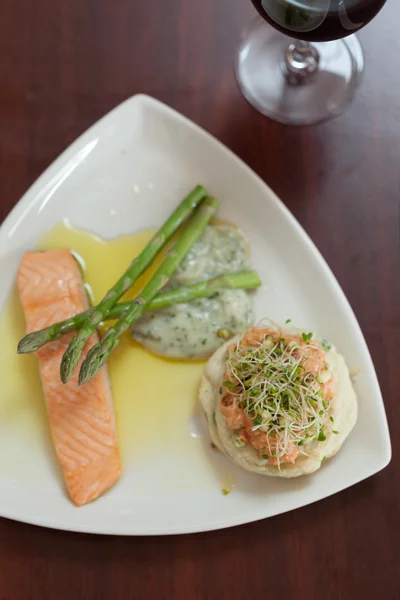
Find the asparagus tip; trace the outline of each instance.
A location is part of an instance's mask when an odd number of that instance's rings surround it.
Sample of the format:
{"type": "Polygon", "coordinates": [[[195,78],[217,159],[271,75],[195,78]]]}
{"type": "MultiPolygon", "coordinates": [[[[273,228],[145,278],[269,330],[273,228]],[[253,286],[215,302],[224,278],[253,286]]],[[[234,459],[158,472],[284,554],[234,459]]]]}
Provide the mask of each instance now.
{"type": "Polygon", "coordinates": [[[88,382],[97,372],[100,367],[100,365],[97,367],[99,360],[99,352],[101,348],[101,343],[97,343],[90,349],[85,359],[82,364],[80,369],[78,381],[78,385],[81,386],[88,382]]]}
{"type": "Polygon", "coordinates": [[[68,347],[62,358],[60,366],[60,374],[61,380],[65,385],[72,375],[75,367],[79,360],[80,350],[76,350],[75,348],[68,347]]]}
{"type": "Polygon", "coordinates": [[[91,378],[87,368],[84,368],[84,366],[82,363],[82,367],[80,371],[78,381],[78,385],[81,386],[87,383],[91,378]]]}
{"type": "Polygon", "coordinates": [[[49,341],[47,331],[43,330],[44,331],[36,331],[31,333],[27,335],[18,343],[17,350],[17,354],[28,354],[36,352],[39,348],[49,341]]]}
{"type": "Polygon", "coordinates": [[[79,374],[78,385],[81,386],[87,383],[97,374],[105,359],[101,358],[97,358],[88,362],[87,358],[82,364],[79,374]]]}

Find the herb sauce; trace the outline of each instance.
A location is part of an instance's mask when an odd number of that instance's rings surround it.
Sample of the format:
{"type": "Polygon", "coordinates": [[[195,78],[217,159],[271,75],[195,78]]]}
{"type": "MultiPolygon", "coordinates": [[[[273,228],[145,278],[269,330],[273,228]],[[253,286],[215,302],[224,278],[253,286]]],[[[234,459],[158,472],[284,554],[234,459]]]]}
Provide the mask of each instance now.
{"type": "MultiPolygon", "coordinates": [[[[133,337],[153,353],[177,359],[196,359],[209,357],[222,343],[225,339],[245,330],[253,323],[254,317],[251,291],[224,289],[211,298],[203,298],[147,314],[136,323],[133,329],[133,337]]],[[[202,236],[193,246],[184,260],[174,274],[168,286],[171,289],[206,280],[219,275],[248,270],[250,266],[248,244],[237,229],[226,226],[208,226],[202,236]]]]}

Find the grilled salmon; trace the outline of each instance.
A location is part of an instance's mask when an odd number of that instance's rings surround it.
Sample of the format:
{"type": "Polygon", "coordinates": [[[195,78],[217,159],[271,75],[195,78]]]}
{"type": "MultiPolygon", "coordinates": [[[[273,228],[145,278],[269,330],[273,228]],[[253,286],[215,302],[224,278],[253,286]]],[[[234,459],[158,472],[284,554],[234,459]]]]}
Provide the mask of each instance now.
{"type": "MultiPolygon", "coordinates": [[[[94,500],[114,484],[120,476],[121,466],[117,443],[115,415],[109,375],[106,365],[90,382],[78,388],[79,368],[90,347],[99,341],[96,333],[89,341],[74,374],[66,385],[62,383],[60,377],[60,367],[61,359],[73,334],[67,334],[59,340],[54,341],[39,349],[36,354],[38,360],[53,442],[69,494],[76,505],[83,505],[94,500]]],[[[78,264],[67,249],[43,252],[27,252],[20,263],[17,280],[19,293],[29,333],[70,317],[89,308],[89,304],[78,264]]]]}

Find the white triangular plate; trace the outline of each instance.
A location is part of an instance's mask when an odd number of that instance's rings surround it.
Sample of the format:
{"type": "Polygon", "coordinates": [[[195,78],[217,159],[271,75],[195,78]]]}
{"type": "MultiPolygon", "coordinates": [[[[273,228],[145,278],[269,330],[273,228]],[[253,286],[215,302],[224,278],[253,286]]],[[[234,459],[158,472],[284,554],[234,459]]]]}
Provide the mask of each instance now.
{"type": "Polygon", "coordinates": [[[312,476],[287,481],[253,475],[232,467],[224,457],[215,455],[204,443],[204,454],[190,472],[184,457],[171,459],[165,447],[158,460],[132,463],[125,469],[120,482],[101,499],[83,508],[75,508],[67,497],[46,446],[31,444],[13,431],[12,435],[0,420],[0,453],[19,465],[17,476],[11,468],[0,474],[0,516],[54,528],[95,533],[132,535],[185,533],[223,528],[261,519],[298,508],[340,491],[376,473],[387,465],[391,456],[390,441],[382,399],[372,361],[357,321],[338,283],[315,247],[301,227],[268,186],[240,160],[215,139],[181,115],[150,97],[138,95],[120,105],[87,131],[63,153],[31,187],[2,225],[0,232],[0,302],[2,306],[14,279],[20,258],[46,231],[63,218],[68,218],[71,223],[108,238],[159,225],[182,197],[197,183],[201,183],[221,201],[220,216],[239,225],[252,245],[253,263],[264,283],[256,296],[257,320],[267,316],[280,323],[290,316],[294,324],[319,333],[331,341],[345,357],[350,367],[361,368],[356,383],[359,405],[359,420],[340,453],[312,476]],[[221,494],[220,472],[233,472],[236,482],[233,493],[227,496],[221,494]],[[198,487],[202,460],[210,471],[206,486],[198,487]]]}

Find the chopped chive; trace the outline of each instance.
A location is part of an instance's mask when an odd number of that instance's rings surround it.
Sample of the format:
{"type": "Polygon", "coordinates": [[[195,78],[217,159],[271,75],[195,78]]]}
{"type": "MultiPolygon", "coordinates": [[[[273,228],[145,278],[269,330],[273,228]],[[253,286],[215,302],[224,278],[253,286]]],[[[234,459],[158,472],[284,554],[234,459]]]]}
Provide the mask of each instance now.
{"type": "Polygon", "coordinates": [[[291,319],[289,317],[285,322],[285,324],[291,323],[291,319]]]}
{"type": "Polygon", "coordinates": [[[336,435],[339,434],[339,431],[335,430],[332,430],[332,433],[336,435]]]}

